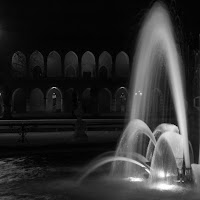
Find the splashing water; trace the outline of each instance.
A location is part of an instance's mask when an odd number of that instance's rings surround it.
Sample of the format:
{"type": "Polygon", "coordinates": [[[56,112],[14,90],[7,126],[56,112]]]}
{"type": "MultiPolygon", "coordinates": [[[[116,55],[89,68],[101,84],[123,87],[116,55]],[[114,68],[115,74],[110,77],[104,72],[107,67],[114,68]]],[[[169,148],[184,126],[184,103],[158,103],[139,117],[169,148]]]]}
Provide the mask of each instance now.
{"type": "MultiPolygon", "coordinates": [[[[136,152],[137,153],[141,154],[141,145],[138,145],[140,135],[143,134],[147,136],[153,144],[154,145],[156,145],[156,141],[150,129],[147,125],[147,124],[142,121],[138,119],[135,119],[130,122],[124,131],[117,148],[115,156],[124,156],[128,158],[133,158],[133,156],[136,152]]],[[[120,162],[113,162],[112,169],[113,173],[117,171],[123,171],[122,173],[123,175],[121,176],[132,176],[133,171],[134,171],[139,173],[140,169],[141,168],[138,169],[129,162],[122,163],[120,162]]]]}
{"type": "MultiPolygon", "coordinates": [[[[153,134],[156,140],[157,141],[162,134],[168,131],[175,133],[179,133],[179,131],[178,127],[172,124],[168,124],[165,123],[158,125],[154,131],[153,134]]],[[[147,148],[146,155],[147,160],[151,161],[152,158],[155,145],[151,142],[153,141],[150,141],[147,148]]]]}
{"type": "Polygon", "coordinates": [[[176,46],[172,26],[166,6],[159,2],[154,4],[152,8],[147,15],[141,30],[140,33],[133,64],[135,71],[131,78],[130,89],[132,99],[129,99],[130,111],[131,111],[130,116],[129,123],[123,133],[114,156],[103,158],[93,164],[83,175],[79,180],[79,184],[91,173],[98,168],[107,163],[112,162],[111,175],[119,177],[123,179],[127,177],[131,181],[147,179],[151,183],[175,184],[178,176],[177,168],[182,169],[183,154],[184,155],[186,168],[190,168],[189,144],[187,130],[186,112],[184,102],[184,93],[182,85],[182,76],[180,66],[180,58],[176,46]],[[166,69],[169,79],[169,83],[172,94],[174,104],[179,128],[173,124],[162,124],[157,127],[153,133],[147,124],[151,115],[151,104],[157,102],[150,102],[152,96],[151,92],[154,86],[153,83],[155,73],[155,61],[162,56],[166,61],[166,69]],[[149,143],[147,145],[146,158],[145,160],[143,155],[139,156],[142,144],[138,137],[142,135],[146,135],[149,139],[149,143]],[[145,169],[149,173],[147,177],[143,170],[145,169]],[[147,168],[146,164],[150,164],[150,172],[147,168]],[[140,91],[141,94],[138,98],[137,91],[140,91]],[[179,129],[181,134],[179,134],[179,129]]]}
{"type": "MultiPolygon", "coordinates": [[[[118,156],[125,152],[128,154],[129,153],[136,152],[138,151],[137,144],[139,135],[143,134],[147,136],[154,145],[156,145],[156,141],[155,138],[147,124],[142,121],[138,119],[135,119],[130,122],[124,131],[122,136],[119,142],[118,146],[116,150],[116,154],[114,155],[118,156]]],[[[137,152],[139,153],[141,153],[142,152],[137,152]]]]}
{"type": "Polygon", "coordinates": [[[120,156],[109,156],[111,157],[104,158],[100,160],[91,167],[90,166],[83,175],[79,178],[78,183],[79,184],[81,184],[84,179],[90,174],[98,168],[110,162],[122,161],[125,162],[134,164],[140,166],[141,168],[145,168],[143,169],[150,174],[150,172],[148,168],[149,167],[141,163],[136,160],[133,159],[120,156]]]}
{"type": "Polygon", "coordinates": [[[132,80],[130,84],[131,91],[133,92],[130,102],[131,111],[130,116],[130,121],[134,119],[141,119],[147,123],[148,118],[150,113],[149,103],[149,99],[151,96],[152,86],[152,82],[154,78],[155,64],[155,59],[161,55],[166,59],[166,67],[169,79],[169,82],[171,90],[180,132],[183,136],[185,164],[187,168],[190,168],[190,163],[188,141],[187,127],[186,114],[184,102],[184,93],[182,85],[182,77],[180,69],[180,60],[178,52],[176,47],[175,42],[172,26],[169,15],[166,8],[164,4],[160,3],[155,3],[150,11],[147,15],[139,35],[139,38],[133,65],[135,69],[132,76],[132,80]],[[135,95],[135,91],[140,91],[138,90],[142,91],[143,97],[139,98],[135,95]]]}
{"type": "Polygon", "coordinates": [[[166,135],[166,133],[171,133],[172,137],[174,135],[173,132],[167,132],[161,135],[156,145],[152,160],[151,167],[152,171],[151,172],[151,180],[153,183],[158,182],[164,182],[168,184],[176,183],[175,182],[175,181],[177,178],[177,167],[176,160],[174,156],[174,153],[171,147],[174,145],[170,143],[172,142],[171,137],[169,139],[169,134],[166,135]]]}

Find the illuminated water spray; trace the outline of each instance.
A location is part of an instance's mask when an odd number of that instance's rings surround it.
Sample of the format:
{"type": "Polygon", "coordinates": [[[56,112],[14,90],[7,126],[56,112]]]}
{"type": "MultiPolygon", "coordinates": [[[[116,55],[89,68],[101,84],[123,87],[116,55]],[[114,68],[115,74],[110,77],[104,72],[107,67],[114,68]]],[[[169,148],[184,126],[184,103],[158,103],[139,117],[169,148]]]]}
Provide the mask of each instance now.
{"type": "Polygon", "coordinates": [[[162,3],[155,3],[153,7],[147,15],[140,32],[137,46],[133,64],[135,70],[133,73],[130,87],[132,92],[132,98],[130,102],[131,110],[130,117],[130,121],[134,119],[140,119],[146,122],[149,112],[149,106],[148,102],[151,95],[152,87],[152,83],[155,77],[155,61],[160,55],[165,58],[166,64],[166,69],[169,79],[169,83],[172,94],[174,104],[180,132],[183,136],[184,154],[186,167],[190,169],[190,163],[188,141],[187,127],[186,114],[184,102],[184,93],[182,85],[182,77],[180,68],[181,66],[180,58],[177,50],[171,21],[167,10],[162,3]],[[142,93],[141,98],[138,98],[138,95],[134,95],[139,91],[142,93]]]}

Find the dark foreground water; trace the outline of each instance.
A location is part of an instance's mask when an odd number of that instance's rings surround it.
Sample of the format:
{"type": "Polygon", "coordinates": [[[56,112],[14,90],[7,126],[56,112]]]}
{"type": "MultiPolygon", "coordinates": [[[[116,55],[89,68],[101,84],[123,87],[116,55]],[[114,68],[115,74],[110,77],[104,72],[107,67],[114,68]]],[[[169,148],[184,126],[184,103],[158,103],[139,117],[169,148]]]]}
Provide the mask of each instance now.
{"type": "Polygon", "coordinates": [[[149,187],[146,183],[137,183],[121,180],[110,180],[105,177],[96,179],[91,178],[84,181],[81,185],[77,184],[78,177],[82,174],[85,169],[84,166],[95,157],[106,150],[111,150],[108,148],[83,147],[81,148],[73,148],[61,151],[39,150],[36,152],[29,151],[25,153],[23,150],[16,153],[5,153],[1,155],[0,160],[0,199],[11,200],[21,199],[24,200],[41,200],[80,199],[114,199],[150,199],[154,200],[167,199],[165,200],[174,199],[200,199],[200,194],[199,192],[200,188],[192,186],[183,187],[178,186],[169,188],[164,187],[160,187],[157,185],[149,187]]]}

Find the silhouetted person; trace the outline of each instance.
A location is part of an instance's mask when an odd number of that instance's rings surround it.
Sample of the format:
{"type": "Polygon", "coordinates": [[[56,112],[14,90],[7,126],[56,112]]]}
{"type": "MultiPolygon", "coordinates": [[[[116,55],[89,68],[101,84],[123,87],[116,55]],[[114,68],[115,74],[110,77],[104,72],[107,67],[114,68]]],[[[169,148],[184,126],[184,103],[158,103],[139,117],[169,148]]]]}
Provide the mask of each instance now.
{"type": "Polygon", "coordinates": [[[54,92],[52,95],[52,102],[53,112],[56,112],[56,94],[54,92]]]}
{"type": "Polygon", "coordinates": [[[125,112],[125,111],[126,97],[124,93],[123,92],[120,96],[120,103],[121,101],[120,110],[121,112],[125,112]]]}

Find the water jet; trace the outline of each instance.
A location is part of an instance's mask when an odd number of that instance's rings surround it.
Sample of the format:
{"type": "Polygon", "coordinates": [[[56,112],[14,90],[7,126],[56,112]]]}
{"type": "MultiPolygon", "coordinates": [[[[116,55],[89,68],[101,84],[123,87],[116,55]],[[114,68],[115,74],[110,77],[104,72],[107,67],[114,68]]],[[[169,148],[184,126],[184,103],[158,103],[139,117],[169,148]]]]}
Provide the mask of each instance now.
{"type": "MultiPolygon", "coordinates": [[[[137,167],[145,164],[138,160],[137,166],[133,165],[132,154],[136,153],[146,157],[146,159],[150,169],[150,175],[146,179],[150,183],[159,183],[176,185],[177,182],[192,182],[192,170],[190,160],[189,144],[185,104],[185,97],[183,85],[182,63],[179,54],[177,46],[176,48],[175,36],[169,14],[169,13],[164,3],[156,2],[146,16],[143,24],[139,33],[138,41],[132,67],[134,68],[131,76],[129,105],[130,109],[129,118],[129,122],[122,135],[116,150],[115,157],[103,160],[101,160],[94,165],[92,169],[99,167],[107,161],[112,162],[111,173],[113,175],[130,180],[143,180],[144,177],[140,177],[142,169],[137,167]],[[163,124],[158,125],[153,133],[148,126],[149,118],[151,117],[149,103],[152,89],[156,86],[153,84],[154,74],[156,69],[155,60],[159,57],[165,58],[166,64],[165,66],[174,105],[178,124],[177,126],[163,122],[163,124]],[[138,139],[142,135],[148,136],[148,145],[138,139]],[[141,145],[145,145],[145,155],[137,148],[139,146],[141,150],[141,145]],[[137,95],[138,93],[142,95],[137,95]]],[[[90,169],[86,174],[90,174],[90,169]]]]}

